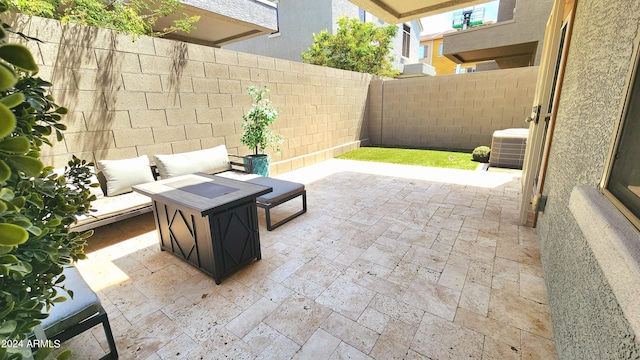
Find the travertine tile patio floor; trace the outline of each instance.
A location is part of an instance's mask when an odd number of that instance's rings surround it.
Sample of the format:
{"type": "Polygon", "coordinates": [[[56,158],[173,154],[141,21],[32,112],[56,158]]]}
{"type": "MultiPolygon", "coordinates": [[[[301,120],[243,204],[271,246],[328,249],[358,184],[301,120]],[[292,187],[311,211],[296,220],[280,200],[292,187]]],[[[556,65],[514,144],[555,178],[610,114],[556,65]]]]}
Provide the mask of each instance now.
{"type": "MultiPolygon", "coordinates": [[[[333,159],[278,176],[307,183],[309,212],[272,232],[267,232],[261,217],[262,258],[224,280],[219,286],[209,277],[170,254],[159,252],[153,217],[149,214],[98,229],[90,241],[89,258],[78,265],[89,284],[97,291],[109,315],[120,356],[124,359],[527,359],[552,359],[556,357],[537,239],[534,230],[518,225],[519,174],[452,170],[357,162],[333,159]]],[[[79,359],[99,358],[107,347],[99,327],[64,344],[79,359]]]]}

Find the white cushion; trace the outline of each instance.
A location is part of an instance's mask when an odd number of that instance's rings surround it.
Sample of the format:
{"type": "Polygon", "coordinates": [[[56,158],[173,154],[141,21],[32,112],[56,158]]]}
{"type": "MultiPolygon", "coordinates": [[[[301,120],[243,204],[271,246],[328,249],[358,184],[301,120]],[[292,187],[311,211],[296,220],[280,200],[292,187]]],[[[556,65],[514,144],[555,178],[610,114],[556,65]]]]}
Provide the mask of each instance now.
{"type": "Polygon", "coordinates": [[[137,158],[118,160],[102,160],[98,161],[98,166],[106,181],[106,192],[107,196],[114,196],[132,191],[131,186],[154,181],[147,155],[143,155],[137,158]]]}
{"type": "Polygon", "coordinates": [[[228,156],[227,150],[225,145],[221,145],[213,148],[196,151],[167,155],[154,155],[155,160],[159,175],[163,179],[199,172],[210,173],[208,174],[229,170],[231,167],[228,156]]]}

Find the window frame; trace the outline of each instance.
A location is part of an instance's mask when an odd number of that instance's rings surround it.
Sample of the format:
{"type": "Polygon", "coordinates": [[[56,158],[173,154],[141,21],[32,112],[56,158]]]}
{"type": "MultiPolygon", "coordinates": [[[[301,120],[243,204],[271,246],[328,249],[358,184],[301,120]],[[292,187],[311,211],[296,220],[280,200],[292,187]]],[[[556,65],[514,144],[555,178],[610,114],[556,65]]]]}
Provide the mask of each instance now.
{"type": "Polygon", "coordinates": [[[410,58],[411,32],[411,28],[410,26],[406,24],[402,24],[403,35],[402,44],[403,44],[402,49],[402,56],[406,58],[410,58]]]}
{"type": "MultiPolygon", "coordinates": [[[[640,39],[635,39],[633,59],[627,76],[625,93],[620,107],[619,114],[615,122],[613,136],[605,163],[604,172],[599,188],[601,193],[630,221],[636,228],[640,230],[640,213],[636,214],[620,201],[608,188],[611,178],[613,168],[616,161],[615,158],[622,139],[624,127],[633,95],[633,89],[635,85],[639,85],[636,96],[640,96],[640,84],[636,84],[636,81],[640,83],[640,53],[637,48],[640,44],[640,39]]],[[[640,122],[636,125],[640,126],[640,122]]]]}

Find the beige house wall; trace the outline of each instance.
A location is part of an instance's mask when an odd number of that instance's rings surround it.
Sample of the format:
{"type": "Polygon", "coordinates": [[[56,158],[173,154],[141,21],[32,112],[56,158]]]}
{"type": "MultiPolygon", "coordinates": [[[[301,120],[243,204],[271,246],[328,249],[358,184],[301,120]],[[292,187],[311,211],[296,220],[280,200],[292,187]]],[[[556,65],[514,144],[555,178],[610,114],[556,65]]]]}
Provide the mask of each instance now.
{"type": "Polygon", "coordinates": [[[532,106],[538,67],[525,67],[512,69],[443,76],[411,78],[391,80],[373,80],[370,89],[370,107],[369,132],[372,144],[459,149],[471,149],[483,145],[490,146],[493,132],[500,129],[528,127],[524,120],[530,114],[532,106]]]}
{"type": "Polygon", "coordinates": [[[240,143],[242,116],[251,106],[251,99],[246,92],[246,87],[267,85],[271,91],[269,96],[275,107],[282,110],[273,128],[285,138],[280,154],[271,150],[272,173],[276,174],[326,159],[359,146],[360,141],[368,139],[367,116],[367,94],[371,75],[345,71],[156,38],[142,37],[133,42],[131,36],[115,34],[109,30],[62,24],[53,20],[15,15],[7,21],[17,30],[44,41],[22,42],[29,47],[41,68],[39,76],[53,83],[52,91],[57,103],[71,110],[63,122],[68,125],[64,141],[44,149],[43,161],[54,166],[64,166],[72,154],[88,160],[119,159],[148,155],[176,153],[201,149],[225,144],[232,154],[249,154],[249,150],[240,143]]]}

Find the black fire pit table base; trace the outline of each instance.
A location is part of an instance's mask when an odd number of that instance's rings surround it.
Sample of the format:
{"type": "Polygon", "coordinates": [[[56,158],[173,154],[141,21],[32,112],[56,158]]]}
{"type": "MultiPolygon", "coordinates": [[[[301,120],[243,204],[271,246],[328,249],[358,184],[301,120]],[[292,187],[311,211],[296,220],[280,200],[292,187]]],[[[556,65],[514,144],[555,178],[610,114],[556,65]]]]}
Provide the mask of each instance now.
{"type": "Polygon", "coordinates": [[[269,187],[207,174],[197,173],[135,186],[134,190],[152,198],[154,215],[158,232],[161,249],[169,252],[188,262],[214,278],[216,284],[220,284],[222,279],[255,259],[261,259],[260,245],[256,198],[273,190],[269,187]]]}

